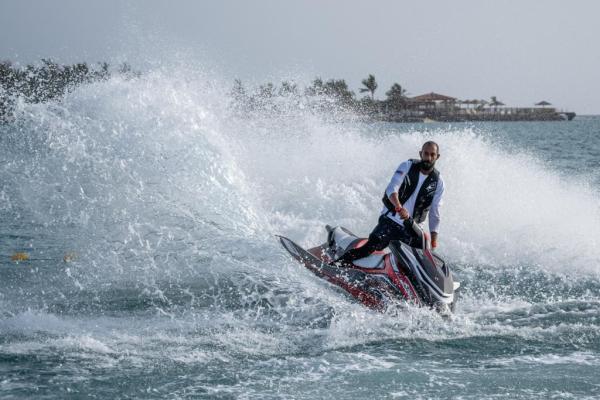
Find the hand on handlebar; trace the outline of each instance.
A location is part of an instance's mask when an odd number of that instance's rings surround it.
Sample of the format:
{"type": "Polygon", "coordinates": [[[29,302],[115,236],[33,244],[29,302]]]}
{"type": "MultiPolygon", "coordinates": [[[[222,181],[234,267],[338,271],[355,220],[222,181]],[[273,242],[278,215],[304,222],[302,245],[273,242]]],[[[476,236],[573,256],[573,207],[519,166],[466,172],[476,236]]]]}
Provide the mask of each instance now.
{"type": "Polygon", "coordinates": [[[431,248],[433,249],[437,248],[437,238],[432,238],[431,241],[431,248]]]}
{"type": "Polygon", "coordinates": [[[409,218],[409,214],[407,210],[404,207],[400,206],[396,206],[395,209],[396,213],[398,213],[399,214],[401,219],[405,220],[405,219],[409,218]]]}
{"type": "Polygon", "coordinates": [[[437,247],[437,238],[438,236],[437,232],[431,232],[431,239],[430,244],[431,242],[431,248],[434,249],[437,247]]]}

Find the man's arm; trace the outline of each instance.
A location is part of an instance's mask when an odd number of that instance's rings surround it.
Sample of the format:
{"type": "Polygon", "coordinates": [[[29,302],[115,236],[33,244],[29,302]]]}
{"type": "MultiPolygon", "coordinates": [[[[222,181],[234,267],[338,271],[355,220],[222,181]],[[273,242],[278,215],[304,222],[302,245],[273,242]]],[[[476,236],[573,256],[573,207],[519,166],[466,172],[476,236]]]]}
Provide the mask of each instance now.
{"type": "Polygon", "coordinates": [[[386,194],[394,206],[395,211],[399,213],[402,219],[405,219],[409,217],[408,211],[402,205],[399,200],[399,196],[398,191],[409,170],[411,165],[411,161],[405,161],[399,165],[391,179],[386,189],[386,194]]]}
{"type": "Polygon", "coordinates": [[[440,209],[443,204],[443,196],[445,189],[443,180],[440,176],[438,183],[434,196],[430,210],[429,217],[429,225],[431,236],[431,244],[433,248],[437,247],[437,243],[440,220],[441,220],[440,209]]]}

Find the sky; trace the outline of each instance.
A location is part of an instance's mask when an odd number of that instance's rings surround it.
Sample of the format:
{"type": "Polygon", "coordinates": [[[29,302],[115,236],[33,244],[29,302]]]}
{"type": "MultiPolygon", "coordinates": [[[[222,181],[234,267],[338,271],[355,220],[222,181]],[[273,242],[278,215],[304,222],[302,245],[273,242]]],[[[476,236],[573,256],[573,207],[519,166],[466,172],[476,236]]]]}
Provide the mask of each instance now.
{"type": "Polygon", "coordinates": [[[398,82],[413,96],[433,91],[462,99],[496,97],[508,105],[528,107],[541,100],[547,100],[557,107],[583,114],[600,114],[600,22],[600,0],[555,1],[551,0],[360,1],[356,0],[226,0],[214,1],[170,0],[119,1],[113,0],[0,0],[0,60],[11,60],[24,64],[48,58],[65,63],[84,61],[129,62],[135,66],[153,64],[180,54],[209,69],[225,80],[239,78],[248,85],[290,79],[304,86],[316,77],[345,79],[357,95],[361,80],[373,73],[380,85],[375,98],[385,98],[385,93],[393,83],[398,82]]]}

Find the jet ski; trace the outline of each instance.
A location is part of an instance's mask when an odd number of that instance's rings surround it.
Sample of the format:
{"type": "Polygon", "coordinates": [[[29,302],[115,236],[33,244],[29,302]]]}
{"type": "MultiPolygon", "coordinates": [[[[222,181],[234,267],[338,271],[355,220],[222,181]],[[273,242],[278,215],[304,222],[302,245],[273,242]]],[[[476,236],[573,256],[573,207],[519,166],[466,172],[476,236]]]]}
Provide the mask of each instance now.
{"type": "Polygon", "coordinates": [[[348,250],[362,246],[368,240],[357,236],[344,227],[331,227],[327,224],[327,242],[307,250],[285,237],[278,236],[281,243],[291,256],[316,275],[343,289],[356,299],[368,307],[382,311],[392,304],[406,303],[418,306],[428,307],[447,315],[454,312],[460,283],[455,281],[449,267],[444,260],[431,250],[429,235],[420,228],[418,224],[411,217],[404,222],[406,228],[412,229],[420,239],[421,247],[412,247],[399,241],[392,241],[386,249],[375,252],[364,258],[356,260],[352,263],[340,264],[335,262],[348,250]]]}

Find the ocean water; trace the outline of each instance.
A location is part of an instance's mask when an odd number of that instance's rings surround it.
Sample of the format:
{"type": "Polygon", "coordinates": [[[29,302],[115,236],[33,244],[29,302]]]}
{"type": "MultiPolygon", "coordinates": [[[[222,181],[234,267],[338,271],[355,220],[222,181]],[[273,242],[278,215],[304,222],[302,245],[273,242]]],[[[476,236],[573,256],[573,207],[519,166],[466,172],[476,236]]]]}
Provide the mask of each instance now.
{"type": "Polygon", "coordinates": [[[295,399],[422,398],[499,399],[600,398],[600,117],[577,117],[574,121],[476,124],[407,124],[369,123],[312,114],[291,100],[278,105],[282,112],[239,116],[224,95],[228,84],[212,80],[200,73],[176,68],[150,72],[136,80],[114,79],[80,87],[55,104],[19,105],[17,121],[0,127],[0,398],[18,399],[119,398],[295,399]],[[306,246],[324,242],[324,224],[341,225],[366,236],[377,221],[381,194],[399,161],[417,156],[421,142],[431,139],[439,142],[442,156],[438,164],[447,183],[439,250],[464,286],[455,317],[447,321],[429,310],[409,307],[378,313],[361,306],[290,259],[272,235],[283,234],[306,246]],[[29,260],[11,261],[16,252],[27,253],[29,260]]]}

